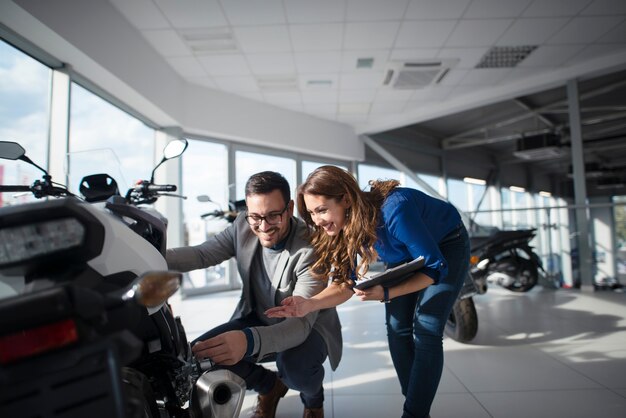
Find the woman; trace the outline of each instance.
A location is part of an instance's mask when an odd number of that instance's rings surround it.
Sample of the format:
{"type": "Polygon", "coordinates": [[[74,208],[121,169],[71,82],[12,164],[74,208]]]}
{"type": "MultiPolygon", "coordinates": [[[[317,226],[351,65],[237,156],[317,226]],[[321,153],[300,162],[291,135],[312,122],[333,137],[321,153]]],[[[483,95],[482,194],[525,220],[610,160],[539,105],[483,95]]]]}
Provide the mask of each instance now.
{"type": "Polygon", "coordinates": [[[469,264],[469,240],[458,211],[449,203],[429,196],[417,190],[399,187],[398,181],[372,181],[370,192],[362,192],[353,176],[344,170],[333,166],[322,166],[312,172],[298,190],[298,209],[300,216],[311,228],[311,242],[318,258],[311,268],[320,279],[330,279],[330,284],[324,291],[309,299],[294,297],[285,299],[282,306],[267,310],[270,317],[301,316],[313,311],[335,306],[347,300],[355,293],[362,301],[371,300],[386,302],[386,321],[390,353],[405,397],[403,417],[427,417],[440,380],[443,367],[443,350],[442,341],[445,324],[463,283],[469,264]],[[411,277],[392,287],[386,288],[379,285],[364,290],[352,289],[355,281],[363,277],[372,261],[382,260],[388,268],[421,257],[425,258],[425,266],[411,277]]]}

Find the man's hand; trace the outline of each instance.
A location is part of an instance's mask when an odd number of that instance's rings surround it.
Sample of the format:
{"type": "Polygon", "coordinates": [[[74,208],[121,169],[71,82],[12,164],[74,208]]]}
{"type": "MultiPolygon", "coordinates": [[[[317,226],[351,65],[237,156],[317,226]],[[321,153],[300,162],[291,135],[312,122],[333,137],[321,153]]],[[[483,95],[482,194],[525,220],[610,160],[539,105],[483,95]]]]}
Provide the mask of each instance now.
{"type": "Polygon", "coordinates": [[[281,306],[271,308],[265,311],[265,315],[270,318],[300,317],[302,317],[315,310],[313,300],[298,296],[289,296],[282,300],[281,306]]]}
{"type": "Polygon", "coordinates": [[[243,331],[228,331],[217,336],[197,343],[191,348],[194,355],[198,360],[202,360],[208,357],[216,364],[225,365],[233,365],[242,360],[246,352],[247,346],[247,340],[243,331]]]}
{"type": "Polygon", "coordinates": [[[355,293],[361,301],[381,301],[384,297],[384,293],[382,285],[376,285],[364,290],[354,289],[355,293]]]}

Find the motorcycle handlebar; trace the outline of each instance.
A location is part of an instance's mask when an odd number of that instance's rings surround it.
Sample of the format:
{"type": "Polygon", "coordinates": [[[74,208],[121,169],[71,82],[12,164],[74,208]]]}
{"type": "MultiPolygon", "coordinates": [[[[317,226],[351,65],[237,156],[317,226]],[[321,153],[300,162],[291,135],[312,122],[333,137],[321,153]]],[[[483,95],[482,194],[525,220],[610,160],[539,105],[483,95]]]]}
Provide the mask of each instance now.
{"type": "Polygon", "coordinates": [[[16,185],[0,185],[0,192],[28,192],[32,191],[30,186],[16,185]]]}
{"type": "Polygon", "coordinates": [[[173,192],[177,191],[177,186],[175,185],[160,185],[150,184],[147,186],[147,190],[151,192],[173,192]]]}

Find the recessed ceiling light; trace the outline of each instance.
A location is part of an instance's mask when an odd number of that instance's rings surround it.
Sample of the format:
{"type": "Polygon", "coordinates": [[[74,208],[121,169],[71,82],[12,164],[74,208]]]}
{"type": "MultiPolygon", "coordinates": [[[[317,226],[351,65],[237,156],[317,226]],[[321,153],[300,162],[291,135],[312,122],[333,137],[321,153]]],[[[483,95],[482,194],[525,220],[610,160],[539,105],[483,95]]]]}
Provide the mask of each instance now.
{"type": "Polygon", "coordinates": [[[312,80],[307,80],[306,83],[307,87],[331,87],[333,83],[332,84],[332,80],[326,79],[314,79],[312,80]]]}

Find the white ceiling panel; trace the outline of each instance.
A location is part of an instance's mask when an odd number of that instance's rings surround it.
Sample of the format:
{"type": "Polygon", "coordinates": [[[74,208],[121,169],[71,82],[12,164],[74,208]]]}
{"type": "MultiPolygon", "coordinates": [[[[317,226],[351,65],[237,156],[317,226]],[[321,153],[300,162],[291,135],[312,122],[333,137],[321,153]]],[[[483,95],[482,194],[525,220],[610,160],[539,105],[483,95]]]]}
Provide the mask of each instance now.
{"type": "Polygon", "coordinates": [[[486,47],[482,47],[478,48],[445,48],[441,49],[437,56],[439,58],[444,58],[459,59],[459,61],[454,68],[456,69],[467,68],[474,68],[489,49],[486,47]]]}
{"type": "Polygon", "coordinates": [[[558,67],[577,54],[584,48],[584,45],[580,45],[541,46],[532,52],[529,56],[519,63],[517,67],[526,68],[551,68],[558,67]]]}
{"type": "Polygon", "coordinates": [[[518,19],[513,24],[497,41],[497,45],[509,46],[524,45],[536,45],[543,44],[561,29],[568,22],[568,18],[536,18],[532,19],[518,19]]]}
{"type": "Polygon", "coordinates": [[[371,108],[370,113],[376,115],[380,115],[395,114],[403,112],[406,107],[408,100],[406,101],[378,101],[374,102],[371,108]]]}
{"type": "Polygon", "coordinates": [[[177,0],[153,0],[171,24],[178,28],[197,28],[225,26],[228,24],[221,10],[220,6],[216,0],[187,0],[183,1],[177,0]]]}
{"type": "Polygon", "coordinates": [[[477,18],[513,18],[518,17],[531,2],[531,0],[473,0],[464,15],[464,18],[474,19],[477,18]]]}
{"type": "Polygon", "coordinates": [[[593,0],[534,0],[530,5],[523,13],[523,17],[543,17],[566,16],[573,16],[578,14],[579,12],[590,4],[593,0]]]}
{"type": "Polygon", "coordinates": [[[469,72],[474,70],[462,69],[453,69],[448,72],[439,84],[443,86],[455,86],[459,84],[466,77],[469,72]]]}
{"type": "Polygon", "coordinates": [[[338,50],[337,51],[319,52],[298,53],[294,54],[295,64],[298,72],[305,74],[314,73],[339,72],[341,68],[342,53],[338,50]]]}
{"type": "Polygon", "coordinates": [[[320,103],[318,104],[314,103],[304,104],[304,109],[305,111],[314,115],[329,116],[334,117],[337,113],[337,103],[320,103]]]}
{"type": "Polygon", "coordinates": [[[382,88],[377,91],[376,97],[376,101],[400,101],[405,102],[409,100],[413,96],[414,90],[404,89],[386,89],[382,88]]]}
{"type": "Polygon", "coordinates": [[[281,53],[279,54],[248,54],[247,58],[251,70],[253,74],[261,75],[284,74],[294,75],[296,71],[293,54],[281,53]]]}
{"type": "Polygon", "coordinates": [[[375,89],[381,86],[384,76],[384,72],[374,72],[366,74],[360,73],[342,73],[340,79],[340,87],[343,89],[375,89]]]}
{"type": "Polygon", "coordinates": [[[574,18],[547,42],[550,44],[575,44],[580,43],[587,44],[595,41],[607,33],[623,21],[623,16],[605,16],[601,17],[578,17],[574,18]]]}
{"type": "Polygon", "coordinates": [[[598,43],[622,43],[622,44],[626,43],[626,21],[622,21],[622,23],[612,29],[607,33],[598,39],[598,43]]]}
{"type": "Polygon", "coordinates": [[[136,0],[132,1],[124,0],[111,0],[111,2],[122,14],[126,16],[135,27],[141,30],[146,29],[160,29],[169,28],[170,25],[161,12],[151,0],[136,0]]]}
{"type": "Polygon", "coordinates": [[[399,61],[424,60],[434,59],[439,54],[440,50],[439,48],[414,48],[410,49],[395,49],[391,51],[390,60],[399,61]]]}
{"type": "Polygon", "coordinates": [[[225,14],[227,19],[231,25],[257,25],[280,24],[286,24],[286,19],[282,0],[264,0],[261,7],[254,7],[259,3],[255,0],[229,0],[221,2],[225,14]]]}
{"type": "Polygon", "coordinates": [[[343,86],[340,86],[341,90],[339,92],[339,99],[340,103],[370,103],[374,100],[376,96],[377,90],[373,88],[369,89],[357,89],[359,90],[344,89],[343,86]]]}
{"type": "Polygon", "coordinates": [[[243,55],[239,54],[237,55],[206,55],[198,56],[198,60],[203,67],[205,68],[209,75],[216,76],[243,75],[250,75],[251,73],[246,59],[243,55]]]}
{"type": "Polygon", "coordinates": [[[289,28],[294,52],[329,51],[336,50],[341,47],[343,35],[343,25],[334,23],[327,23],[323,24],[291,25],[289,28]]]}
{"type": "Polygon", "coordinates": [[[497,84],[506,77],[505,76],[511,72],[512,68],[494,68],[484,69],[482,68],[469,71],[467,75],[456,85],[459,86],[469,86],[476,85],[489,86],[497,84]]]}
{"type": "Polygon", "coordinates": [[[291,46],[287,26],[283,25],[277,25],[275,26],[261,26],[253,27],[249,26],[243,27],[234,27],[233,31],[237,39],[242,50],[247,53],[268,52],[291,52],[291,46]]]}
{"type": "Polygon", "coordinates": [[[626,45],[610,44],[598,44],[596,45],[589,45],[582,49],[579,54],[574,55],[572,58],[565,62],[565,64],[570,65],[581,63],[604,56],[614,54],[620,51],[625,51],[626,45]]]}
{"type": "Polygon", "coordinates": [[[442,19],[457,19],[461,17],[465,11],[471,0],[412,0],[409,5],[404,19],[411,20],[442,19]]]}
{"type": "Polygon", "coordinates": [[[511,25],[514,20],[506,19],[493,19],[489,20],[479,19],[473,20],[462,20],[456,27],[446,43],[446,47],[475,46],[484,46],[493,45],[500,37],[511,25]]]}
{"type": "Polygon", "coordinates": [[[619,0],[595,0],[580,14],[585,15],[607,15],[622,14],[626,14],[626,2],[619,0]]]}
{"type": "Polygon", "coordinates": [[[376,49],[391,48],[398,32],[399,22],[359,22],[357,23],[347,23],[346,28],[343,45],[345,49],[376,49]]]}
{"type": "Polygon", "coordinates": [[[307,0],[284,0],[284,4],[286,9],[289,23],[307,23],[330,22],[338,22],[344,20],[345,0],[317,0],[313,1],[307,0]]]}
{"type": "Polygon", "coordinates": [[[338,91],[335,89],[329,89],[323,90],[305,90],[301,92],[304,104],[336,104],[338,101],[338,91]]]}
{"type": "Polygon", "coordinates": [[[443,46],[446,40],[450,35],[457,23],[455,20],[441,20],[437,21],[404,21],[401,26],[398,35],[394,48],[430,48],[443,46]]]}
{"type": "Polygon", "coordinates": [[[346,21],[369,21],[392,20],[401,20],[407,8],[408,0],[387,0],[385,3],[378,0],[347,0],[346,15],[346,21]]]}

